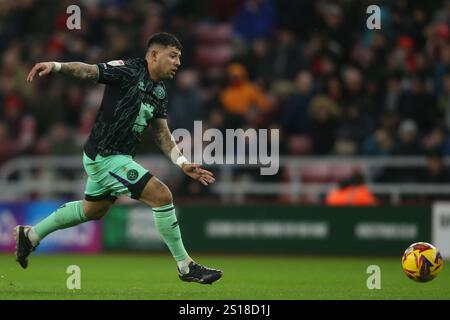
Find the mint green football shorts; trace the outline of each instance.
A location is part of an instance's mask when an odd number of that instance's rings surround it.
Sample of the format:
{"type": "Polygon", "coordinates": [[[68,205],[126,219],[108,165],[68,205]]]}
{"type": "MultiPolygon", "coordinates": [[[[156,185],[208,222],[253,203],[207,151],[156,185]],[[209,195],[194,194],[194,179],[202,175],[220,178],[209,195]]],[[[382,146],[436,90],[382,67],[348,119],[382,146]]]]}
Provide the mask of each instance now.
{"type": "Polygon", "coordinates": [[[85,199],[89,201],[97,201],[107,199],[114,201],[121,195],[125,195],[138,200],[145,186],[152,176],[149,171],[133,160],[132,156],[126,155],[112,155],[104,157],[98,154],[94,161],[83,152],[83,165],[88,177],[85,190],[85,199]]]}

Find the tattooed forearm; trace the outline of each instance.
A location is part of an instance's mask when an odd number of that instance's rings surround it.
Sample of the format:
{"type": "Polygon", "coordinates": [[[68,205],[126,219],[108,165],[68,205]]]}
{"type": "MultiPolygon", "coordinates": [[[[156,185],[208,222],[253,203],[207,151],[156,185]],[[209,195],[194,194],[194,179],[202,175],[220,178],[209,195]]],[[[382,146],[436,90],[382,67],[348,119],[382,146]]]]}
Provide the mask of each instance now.
{"type": "Polygon", "coordinates": [[[181,153],[172,138],[172,135],[168,132],[162,130],[160,131],[154,132],[154,137],[155,143],[166,157],[170,159],[174,156],[178,157],[181,153]],[[175,155],[171,154],[173,153],[177,153],[175,155]]]}
{"type": "Polygon", "coordinates": [[[181,154],[180,150],[178,148],[168,127],[166,119],[155,119],[152,123],[152,129],[155,143],[165,156],[173,161],[177,159],[181,154]]]}
{"type": "Polygon", "coordinates": [[[68,62],[66,63],[62,63],[60,72],[64,74],[70,75],[76,78],[84,80],[88,80],[97,81],[99,76],[98,66],[92,65],[79,62],[68,62]]]}

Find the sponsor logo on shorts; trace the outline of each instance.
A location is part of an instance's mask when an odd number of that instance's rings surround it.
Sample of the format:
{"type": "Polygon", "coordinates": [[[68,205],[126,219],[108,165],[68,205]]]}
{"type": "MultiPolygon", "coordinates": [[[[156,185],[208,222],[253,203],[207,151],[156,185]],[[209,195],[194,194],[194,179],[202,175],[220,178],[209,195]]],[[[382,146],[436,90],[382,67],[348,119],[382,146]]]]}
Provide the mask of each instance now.
{"type": "Polygon", "coordinates": [[[138,175],[138,174],[137,170],[133,169],[127,172],[127,176],[128,180],[129,180],[133,181],[137,179],[138,175]]]}

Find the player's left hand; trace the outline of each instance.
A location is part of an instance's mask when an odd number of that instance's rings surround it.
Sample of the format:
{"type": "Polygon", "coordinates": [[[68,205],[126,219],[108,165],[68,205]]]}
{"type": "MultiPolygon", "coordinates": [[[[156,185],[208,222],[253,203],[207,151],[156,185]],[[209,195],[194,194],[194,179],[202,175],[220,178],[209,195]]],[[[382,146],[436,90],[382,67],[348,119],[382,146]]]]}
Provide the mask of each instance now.
{"type": "Polygon", "coordinates": [[[202,168],[200,164],[190,163],[185,163],[182,165],[182,169],[186,175],[187,175],[193,179],[198,181],[204,185],[205,186],[207,186],[215,182],[215,177],[214,179],[213,173],[202,168]]]}
{"type": "Polygon", "coordinates": [[[50,73],[55,67],[55,62],[42,62],[34,65],[34,66],[27,76],[27,80],[28,82],[32,82],[35,75],[36,75],[37,72],[39,76],[42,76],[50,73]]]}

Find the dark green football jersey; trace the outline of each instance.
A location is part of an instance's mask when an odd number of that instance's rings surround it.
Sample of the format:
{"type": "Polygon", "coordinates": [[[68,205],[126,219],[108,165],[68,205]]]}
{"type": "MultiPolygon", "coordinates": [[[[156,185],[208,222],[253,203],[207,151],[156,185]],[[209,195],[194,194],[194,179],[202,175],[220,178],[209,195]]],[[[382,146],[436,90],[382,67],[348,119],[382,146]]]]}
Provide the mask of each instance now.
{"type": "Polygon", "coordinates": [[[163,82],[155,82],[151,80],[148,69],[146,60],[141,58],[125,60],[118,60],[97,64],[99,71],[99,78],[98,82],[106,85],[102,101],[93,128],[84,148],[86,154],[94,160],[97,154],[104,156],[122,154],[134,156],[141,139],[141,134],[147,127],[152,118],[167,118],[167,108],[168,100],[166,90],[163,82]]]}

